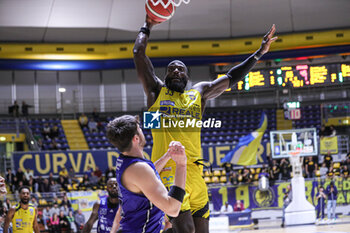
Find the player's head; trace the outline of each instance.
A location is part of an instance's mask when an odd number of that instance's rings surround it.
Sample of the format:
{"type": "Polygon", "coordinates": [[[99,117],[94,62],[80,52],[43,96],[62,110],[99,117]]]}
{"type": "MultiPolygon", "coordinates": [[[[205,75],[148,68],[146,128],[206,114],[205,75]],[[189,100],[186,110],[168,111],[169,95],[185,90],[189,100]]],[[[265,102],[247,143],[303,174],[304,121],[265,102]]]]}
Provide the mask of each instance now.
{"type": "Polygon", "coordinates": [[[112,145],[113,145],[119,149],[119,151],[124,152],[130,151],[130,150],[134,145],[143,149],[146,143],[145,138],[141,129],[139,126],[139,121],[137,117],[129,115],[125,115],[120,117],[116,118],[108,123],[107,128],[107,137],[112,145]]]}
{"type": "Polygon", "coordinates": [[[109,180],[108,178],[107,185],[107,190],[109,197],[113,198],[117,198],[118,196],[118,189],[117,182],[116,178],[110,178],[109,180]]]}
{"type": "Polygon", "coordinates": [[[186,65],[182,62],[178,60],[173,60],[175,61],[170,62],[167,67],[167,72],[165,78],[165,85],[171,90],[183,93],[189,80],[188,71],[186,65]]]}
{"type": "Polygon", "coordinates": [[[23,204],[28,204],[30,199],[30,190],[27,186],[23,186],[19,188],[19,192],[20,202],[23,204]]]}

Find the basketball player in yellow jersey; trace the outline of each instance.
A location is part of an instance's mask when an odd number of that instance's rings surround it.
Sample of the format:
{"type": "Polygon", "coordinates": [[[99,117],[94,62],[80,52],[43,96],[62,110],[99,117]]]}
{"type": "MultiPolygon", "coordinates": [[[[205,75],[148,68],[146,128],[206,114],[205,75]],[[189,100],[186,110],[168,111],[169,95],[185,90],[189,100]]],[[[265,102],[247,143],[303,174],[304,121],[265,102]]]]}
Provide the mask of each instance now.
{"type": "MultiPolygon", "coordinates": [[[[201,157],[200,128],[187,129],[179,123],[184,115],[194,122],[200,121],[206,105],[207,100],[217,97],[223,93],[226,89],[231,87],[237,82],[244,78],[262,56],[268,52],[270,45],[278,38],[273,36],[275,32],[275,25],[272,26],[270,30],[264,37],[260,48],[253,54],[240,64],[230,69],[226,75],[211,82],[200,82],[190,87],[188,84],[189,79],[187,67],[184,63],[178,60],[173,61],[168,64],[167,71],[164,82],[155,75],[153,66],[150,60],[145,53],[151,28],[157,23],[146,17],[146,21],[144,25],[140,30],[135,42],[134,49],[134,60],[138,76],[143,86],[147,99],[147,104],[150,111],[154,111],[162,114],[162,118],[167,125],[163,125],[161,129],[152,129],[153,141],[152,161],[158,160],[167,150],[169,143],[174,140],[179,141],[184,145],[188,159],[186,187],[186,195],[179,216],[171,220],[173,227],[164,232],[168,233],[172,232],[181,233],[209,233],[209,219],[208,196],[206,184],[201,176],[202,167],[198,167],[198,161],[201,157]]],[[[160,173],[163,183],[168,187],[172,185],[175,170],[174,167],[176,165],[169,162],[160,173]]]]}
{"type": "Polygon", "coordinates": [[[37,221],[37,213],[35,207],[29,203],[30,197],[30,191],[28,187],[22,186],[19,190],[20,203],[10,209],[7,214],[4,226],[4,233],[9,231],[8,230],[10,222],[12,222],[13,233],[32,233],[33,231],[36,233],[40,233],[39,227],[37,221]]]}

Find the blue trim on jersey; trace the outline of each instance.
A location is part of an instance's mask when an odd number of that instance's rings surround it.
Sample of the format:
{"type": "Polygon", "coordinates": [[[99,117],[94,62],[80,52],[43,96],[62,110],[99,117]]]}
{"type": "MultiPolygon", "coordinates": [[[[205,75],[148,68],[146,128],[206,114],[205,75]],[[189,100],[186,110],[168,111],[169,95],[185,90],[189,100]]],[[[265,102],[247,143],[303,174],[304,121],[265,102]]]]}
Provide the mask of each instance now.
{"type": "Polygon", "coordinates": [[[153,164],[150,160],[138,158],[127,156],[121,154],[117,160],[116,167],[116,176],[119,188],[119,195],[122,211],[122,218],[120,224],[120,228],[123,233],[159,233],[162,227],[162,225],[164,214],[160,209],[155,206],[142,194],[133,193],[125,188],[122,184],[121,179],[122,175],[126,168],[127,168],[134,163],[138,162],[142,162],[146,163],[153,169],[159,180],[161,179],[153,164]]]}

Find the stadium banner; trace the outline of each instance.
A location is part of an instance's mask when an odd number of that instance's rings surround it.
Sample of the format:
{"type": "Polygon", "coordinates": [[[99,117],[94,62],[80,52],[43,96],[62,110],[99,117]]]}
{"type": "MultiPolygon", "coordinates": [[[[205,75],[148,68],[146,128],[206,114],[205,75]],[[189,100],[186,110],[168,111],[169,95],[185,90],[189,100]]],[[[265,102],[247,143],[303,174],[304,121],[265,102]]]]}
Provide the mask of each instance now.
{"type": "MultiPolygon", "coordinates": [[[[68,170],[72,167],[77,175],[82,175],[91,168],[94,169],[97,165],[103,172],[109,167],[115,168],[116,159],[117,159],[120,153],[116,150],[88,150],[86,151],[55,151],[33,152],[28,152],[14,153],[13,158],[14,166],[16,170],[19,168],[33,171],[34,176],[48,176],[51,172],[56,176],[61,170],[63,166],[68,170]]],[[[222,165],[221,160],[228,152],[235,147],[232,145],[223,144],[223,145],[202,146],[202,158],[209,162],[204,162],[204,164],[208,166],[211,164],[213,168],[217,168],[222,165]]],[[[259,146],[257,154],[258,164],[262,164],[267,163],[267,156],[270,152],[270,148],[269,143],[264,143],[259,146]]],[[[144,154],[147,159],[150,159],[152,149],[145,149],[144,154]]]]}
{"type": "MultiPolygon", "coordinates": [[[[230,186],[210,187],[208,188],[211,201],[213,205],[213,213],[220,211],[222,205],[227,202],[233,206],[237,200],[243,201],[245,208],[254,209],[279,209],[283,207],[283,200],[284,194],[290,182],[284,182],[280,183],[276,183],[270,187],[267,191],[260,191],[257,185],[249,185],[245,184],[237,186],[230,186]]],[[[345,179],[339,178],[335,181],[338,191],[337,205],[350,205],[350,179],[345,179]]],[[[325,181],[323,180],[307,180],[305,182],[306,194],[307,200],[315,206],[317,205],[316,195],[319,186],[321,185],[326,188],[329,184],[330,180],[325,181]]]]}
{"type": "Polygon", "coordinates": [[[338,152],[338,137],[336,136],[332,137],[325,137],[321,138],[320,143],[320,153],[323,154],[327,154],[328,152],[328,151],[332,154],[337,154],[338,152]]]}

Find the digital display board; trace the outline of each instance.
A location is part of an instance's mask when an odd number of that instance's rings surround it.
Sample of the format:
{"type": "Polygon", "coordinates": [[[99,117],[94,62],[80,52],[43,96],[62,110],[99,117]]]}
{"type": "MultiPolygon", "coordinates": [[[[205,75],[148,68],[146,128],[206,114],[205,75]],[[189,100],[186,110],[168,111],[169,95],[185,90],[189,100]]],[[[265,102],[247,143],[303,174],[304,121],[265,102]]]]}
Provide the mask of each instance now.
{"type": "MultiPolygon", "coordinates": [[[[228,89],[227,91],[249,91],[267,88],[291,88],[314,87],[338,84],[338,85],[346,82],[350,83],[350,64],[337,64],[315,65],[307,65],[302,64],[294,66],[285,66],[278,68],[255,70],[248,73],[245,78],[237,83],[232,89],[228,89]]],[[[219,74],[217,78],[221,76],[225,74],[219,74]]]]}

